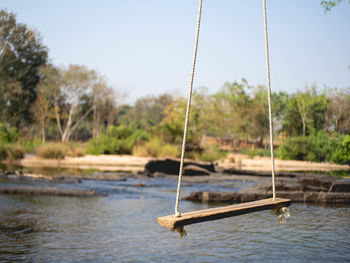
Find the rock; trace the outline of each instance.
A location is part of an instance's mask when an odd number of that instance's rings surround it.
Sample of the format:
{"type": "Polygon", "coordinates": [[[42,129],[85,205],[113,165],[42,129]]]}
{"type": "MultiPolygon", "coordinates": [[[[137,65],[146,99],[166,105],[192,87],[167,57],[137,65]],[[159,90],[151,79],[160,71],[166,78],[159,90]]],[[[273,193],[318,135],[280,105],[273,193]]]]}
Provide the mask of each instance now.
{"type": "Polygon", "coordinates": [[[89,197],[98,196],[99,194],[92,190],[73,189],[63,188],[50,187],[28,186],[0,186],[0,193],[5,194],[31,195],[47,195],[56,196],[77,197],[89,197]]]}
{"type": "MultiPolygon", "coordinates": [[[[242,170],[234,168],[223,169],[223,173],[227,174],[242,175],[251,175],[267,177],[271,177],[271,172],[258,171],[246,170],[242,170]]],[[[289,177],[294,178],[302,175],[298,173],[286,172],[277,172],[275,173],[276,177],[289,177]]]]}
{"type": "MultiPolygon", "coordinates": [[[[180,161],[179,159],[171,158],[167,158],[163,159],[155,159],[148,162],[145,166],[145,171],[149,173],[161,172],[162,173],[170,175],[178,175],[179,171],[180,161]]],[[[199,167],[208,171],[211,173],[215,172],[215,168],[213,163],[205,162],[200,162],[189,160],[185,160],[184,163],[184,168],[189,165],[191,165],[199,167]]]]}
{"type": "Polygon", "coordinates": [[[324,191],[328,191],[333,183],[338,179],[335,177],[326,176],[320,175],[308,175],[301,178],[300,183],[302,187],[306,187],[306,189],[318,189],[321,191],[326,190],[324,191]]]}
{"type": "Polygon", "coordinates": [[[346,180],[340,181],[341,180],[337,181],[334,181],[329,190],[329,192],[345,192],[350,193],[350,181],[344,181],[346,180]]]}
{"type": "Polygon", "coordinates": [[[198,166],[194,165],[188,165],[184,167],[183,175],[193,176],[210,175],[210,172],[207,170],[198,166]]]}
{"type": "MultiPolygon", "coordinates": [[[[187,200],[200,202],[217,203],[238,203],[254,201],[262,199],[271,198],[272,194],[271,192],[263,192],[243,191],[241,190],[237,192],[194,192],[189,195],[183,199],[187,200]]],[[[278,192],[278,197],[283,198],[290,199],[294,202],[319,203],[330,204],[350,204],[350,193],[338,193],[316,192],[311,192],[293,191],[291,192],[278,192]]]]}
{"type": "Polygon", "coordinates": [[[350,205],[350,193],[344,193],[340,192],[338,193],[327,193],[326,198],[326,203],[331,204],[345,204],[350,205]]]}
{"type": "Polygon", "coordinates": [[[132,186],[137,187],[143,187],[147,186],[143,183],[135,183],[137,184],[133,184],[132,186]]]}

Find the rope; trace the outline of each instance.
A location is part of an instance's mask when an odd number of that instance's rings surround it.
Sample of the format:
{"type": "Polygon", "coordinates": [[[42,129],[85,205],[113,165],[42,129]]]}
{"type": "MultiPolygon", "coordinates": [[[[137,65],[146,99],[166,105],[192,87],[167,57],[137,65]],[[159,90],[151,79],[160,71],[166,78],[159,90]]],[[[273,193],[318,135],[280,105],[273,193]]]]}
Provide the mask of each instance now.
{"type": "Polygon", "coordinates": [[[272,187],[273,195],[272,199],[274,200],[276,198],[275,183],[275,170],[274,149],[273,129],[272,108],[271,94],[270,73],[269,52],[268,40],[267,21],[266,0],[263,0],[264,23],[265,39],[266,64],[267,76],[268,101],[268,103],[269,123],[270,139],[271,159],[272,177],[272,187]]]}
{"type": "Polygon", "coordinates": [[[176,198],[175,211],[175,216],[177,217],[182,215],[178,212],[181,189],[183,171],[184,157],[186,145],[186,141],[187,133],[189,118],[192,96],[193,85],[195,70],[197,55],[198,45],[200,26],[201,19],[202,5],[202,0],[199,0],[198,16],[197,21],[197,28],[195,38],[195,44],[193,58],[191,75],[190,80],[190,85],[187,104],[185,122],[183,138],[181,154],[180,165],[178,181],[177,194],[176,198]]]}

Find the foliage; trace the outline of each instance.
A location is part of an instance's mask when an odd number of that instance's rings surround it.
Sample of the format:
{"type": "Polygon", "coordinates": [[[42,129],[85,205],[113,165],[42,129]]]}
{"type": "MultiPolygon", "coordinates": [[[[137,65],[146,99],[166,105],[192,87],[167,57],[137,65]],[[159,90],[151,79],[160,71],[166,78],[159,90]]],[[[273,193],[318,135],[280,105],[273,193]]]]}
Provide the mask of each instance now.
{"type": "Polygon", "coordinates": [[[64,144],[60,143],[47,143],[43,145],[38,147],[37,147],[35,151],[36,155],[46,159],[64,159],[66,155],[67,151],[67,147],[64,144]]]}
{"type": "Polygon", "coordinates": [[[251,159],[252,158],[256,156],[264,157],[265,156],[270,156],[270,151],[269,149],[257,148],[253,149],[249,148],[245,148],[247,149],[242,149],[239,151],[240,153],[248,155],[251,159]]]}
{"type": "Polygon", "coordinates": [[[20,146],[17,144],[0,144],[0,161],[3,160],[8,160],[10,161],[20,159],[24,157],[24,153],[20,146]]]}
{"type": "Polygon", "coordinates": [[[150,141],[148,141],[143,144],[135,145],[133,148],[133,155],[137,156],[150,157],[178,157],[180,152],[180,147],[175,145],[164,142],[161,138],[157,137],[153,137],[150,141]]]}
{"type": "Polygon", "coordinates": [[[331,161],[342,164],[350,163],[350,135],[343,135],[335,134],[331,137],[320,130],[316,135],[305,136],[291,137],[284,140],[281,145],[277,150],[277,154],[279,158],[287,160],[301,160],[322,162],[325,161],[331,161]]]}
{"type": "Polygon", "coordinates": [[[331,160],[336,163],[343,164],[350,164],[350,135],[345,135],[344,137],[343,135],[343,140],[339,143],[337,143],[335,147],[335,151],[332,154],[331,160]]]}
{"type": "Polygon", "coordinates": [[[198,160],[211,162],[221,160],[227,157],[228,153],[229,152],[222,151],[217,145],[213,145],[209,147],[204,149],[201,153],[197,154],[195,154],[195,159],[199,159],[198,160]]]}
{"type": "Polygon", "coordinates": [[[286,102],[285,112],[282,123],[282,131],[286,132],[288,135],[295,136],[300,135],[304,136],[309,135],[316,133],[316,131],[321,130],[325,127],[326,123],[326,119],[325,118],[328,105],[328,100],[325,93],[318,94],[317,88],[314,86],[310,89],[306,88],[305,92],[298,92],[292,95],[286,102]]]}
{"type": "Polygon", "coordinates": [[[169,106],[174,103],[173,97],[169,94],[162,94],[158,96],[149,96],[140,98],[136,101],[134,106],[128,109],[125,107],[121,109],[125,111],[122,115],[118,122],[121,124],[128,125],[136,129],[141,129],[147,132],[151,132],[152,128],[158,125],[166,116],[165,109],[169,106]]]}
{"type": "MultiPolygon", "coordinates": [[[[321,5],[324,9],[325,14],[326,13],[331,11],[334,7],[344,1],[342,0],[336,0],[330,1],[326,0],[323,0],[321,1],[321,5]]],[[[349,2],[350,4],[350,1],[349,2]]]]}
{"type": "Polygon", "coordinates": [[[87,153],[96,155],[101,154],[132,154],[132,149],[135,144],[140,143],[148,139],[148,135],[144,131],[131,129],[131,127],[122,125],[118,127],[111,125],[106,132],[102,133],[95,139],[91,139],[88,144],[87,149],[87,153]]]}
{"type": "Polygon", "coordinates": [[[42,145],[42,144],[41,140],[37,138],[35,138],[28,140],[24,140],[20,141],[20,143],[22,150],[26,153],[35,153],[36,148],[42,145]]]}
{"type": "Polygon", "coordinates": [[[5,10],[0,10],[0,95],[0,116],[2,120],[6,120],[9,124],[18,128],[22,127],[27,124],[32,122],[32,116],[30,109],[36,98],[36,86],[39,81],[39,75],[38,71],[40,66],[45,64],[47,60],[47,49],[42,43],[39,34],[28,28],[25,24],[17,23],[15,14],[6,12],[5,10]]]}
{"type": "Polygon", "coordinates": [[[0,124],[0,145],[10,143],[17,142],[18,138],[19,138],[19,134],[16,128],[15,127],[9,128],[6,126],[2,124],[0,124]]]}

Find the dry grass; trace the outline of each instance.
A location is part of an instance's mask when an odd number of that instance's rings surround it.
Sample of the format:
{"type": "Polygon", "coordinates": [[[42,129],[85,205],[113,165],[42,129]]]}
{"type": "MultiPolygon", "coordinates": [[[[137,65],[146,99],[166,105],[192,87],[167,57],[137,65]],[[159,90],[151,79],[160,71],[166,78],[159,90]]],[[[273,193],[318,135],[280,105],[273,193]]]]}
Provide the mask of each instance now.
{"type": "Polygon", "coordinates": [[[179,147],[163,142],[161,139],[154,137],[149,141],[141,145],[137,145],[133,147],[133,155],[143,157],[177,157],[179,154],[179,147]]]}
{"type": "Polygon", "coordinates": [[[68,152],[67,150],[68,150],[66,145],[62,143],[56,143],[50,142],[52,143],[47,143],[43,145],[36,148],[35,152],[37,156],[47,159],[64,159],[68,152]]]}

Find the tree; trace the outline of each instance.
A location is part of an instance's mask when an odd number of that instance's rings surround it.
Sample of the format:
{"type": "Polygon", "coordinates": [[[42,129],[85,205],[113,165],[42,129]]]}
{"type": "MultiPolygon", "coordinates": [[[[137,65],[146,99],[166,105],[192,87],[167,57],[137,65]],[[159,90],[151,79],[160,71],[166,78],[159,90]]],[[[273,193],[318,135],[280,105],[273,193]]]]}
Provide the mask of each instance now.
{"type": "Polygon", "coordinates": [[[142,129],[150,133],[155,127],[159,125],[165,117],[165,109],[174,102],[172,95],[168,94],[162,94],[158,96],[149,96],[138,99],[133,107],[129,109],[119,121],[124,124],[131,125],[135,129],[142,129]]]}
{"type": "Polygon", "coordinates": [[[328,124],[333,130],[342,134],[350,133],[350,89],[344,89],[342,90],[334,90],[330,92],[329,97],[329,110],[328,114],[330,115],[328,124]]]}
{"type": "MultiPolygon", "coordinates": [[[[329,1],[323,0],[321,1],[321,5],[323,8],[325,13],[329,12],[336,6],[342,2],[344,1],[342,0],[337,0],[329,1]]],[[[349,2],[350,4],[350,1],[349,2]]]]}
{"type": "Polygon", "coordinates": [[[103,78],[99,78],[92,86],[92,95],[93,121],[92,119],[93,125],[93,130],[92,134],[95,139],[99,134],[100,130],[100,126],[102,121],[106,123],[107,129],[112,123],[112,116],[115,112],[116,96],[114,90],[108,86],[106,82],[103,78]]]}
{"type": "Polygon", "coordinates": [[[63,71],[63,83],[61,87],[61,93],[65,98],[66,102],[65,109],[67,114],[62,126],[59,116],[58,117],[58,129],[61,136],[61,141],[64,142],[68,141],[73,132],[78,126],[88,115],[93,109],[93,105],[79,116],[76,115],[79,111],[79,107],[82,103],[81,99],[84,95],[90,91],[96,79],[97,79],[96,72],[89,70],[84,66],[74,65],[70,65],[67,70],[63,71]]]}
{"type": "Polygon", "coordinates": [[[317,133],[317,131],[322,130],[326,127],[326,119],[325,117],[328,105],[328,100],[324,93],[318,94],[315,85],[311,89],[307,88],[304,93],[299,91],[291,96],[290,96],[286,104],[285,113],[283,119],[283,125],[282,129],[290,136],[297,136],[301,135],[304,136],[317,133]]]}
{"type": "Polygon", "coordinates": [[[39,91],[47,98],[51,101],[56,121],[58,131],[62,142],[68,141],[72,134],[83,120],[93,111],[94,105],[89,100],[93,93],[93,87],[97,79],[97,73],[88,69],[84,66],[75,65],[71,65],[66,69],[58,69],[50,65],[42,68],[42,78],[39,84],[39,91]]]}
{"type": "Polygon", "coordinates": [[[15,15],[4,10],[0,10],[0,94],[0,114],[1,120],[17,127],[24,126],[32,121],[32,115],[30,109],[36,98],[36,86],[39,81],[39,67],[47,63],[47,48],[43,45],[39,34],[21,23],[17,23],[15,15]]]}
{"type": "Polygon", "coordinates": [[[251,99],[248,93],[252,87],[248,85],[248,82],[243,78],[241,83],[236,82],[230,83],[225,83],[221,89],[220,92],[214,95],[217,99],[221,101],[222,110],[224,110],[227,117],[226,119],[228,129],[227,136],[232,137],[244,137],[246,138],[249,131],[248,129],[250,122],[248,115],[249,107],[251,103],[251,99]]]}
{"type": "Polygon", "coordinates": [[[268,124],[267,101],[267,97],[266,88],[263,86],[258,86],[253,92],[253,97],[249,109],[249,113],[248,117],[250,120],[249,134],[250,134],[252,138],[257,138],[259,142],[259,146],[263,146],[263,140],[269,133],[268,124]]]}

